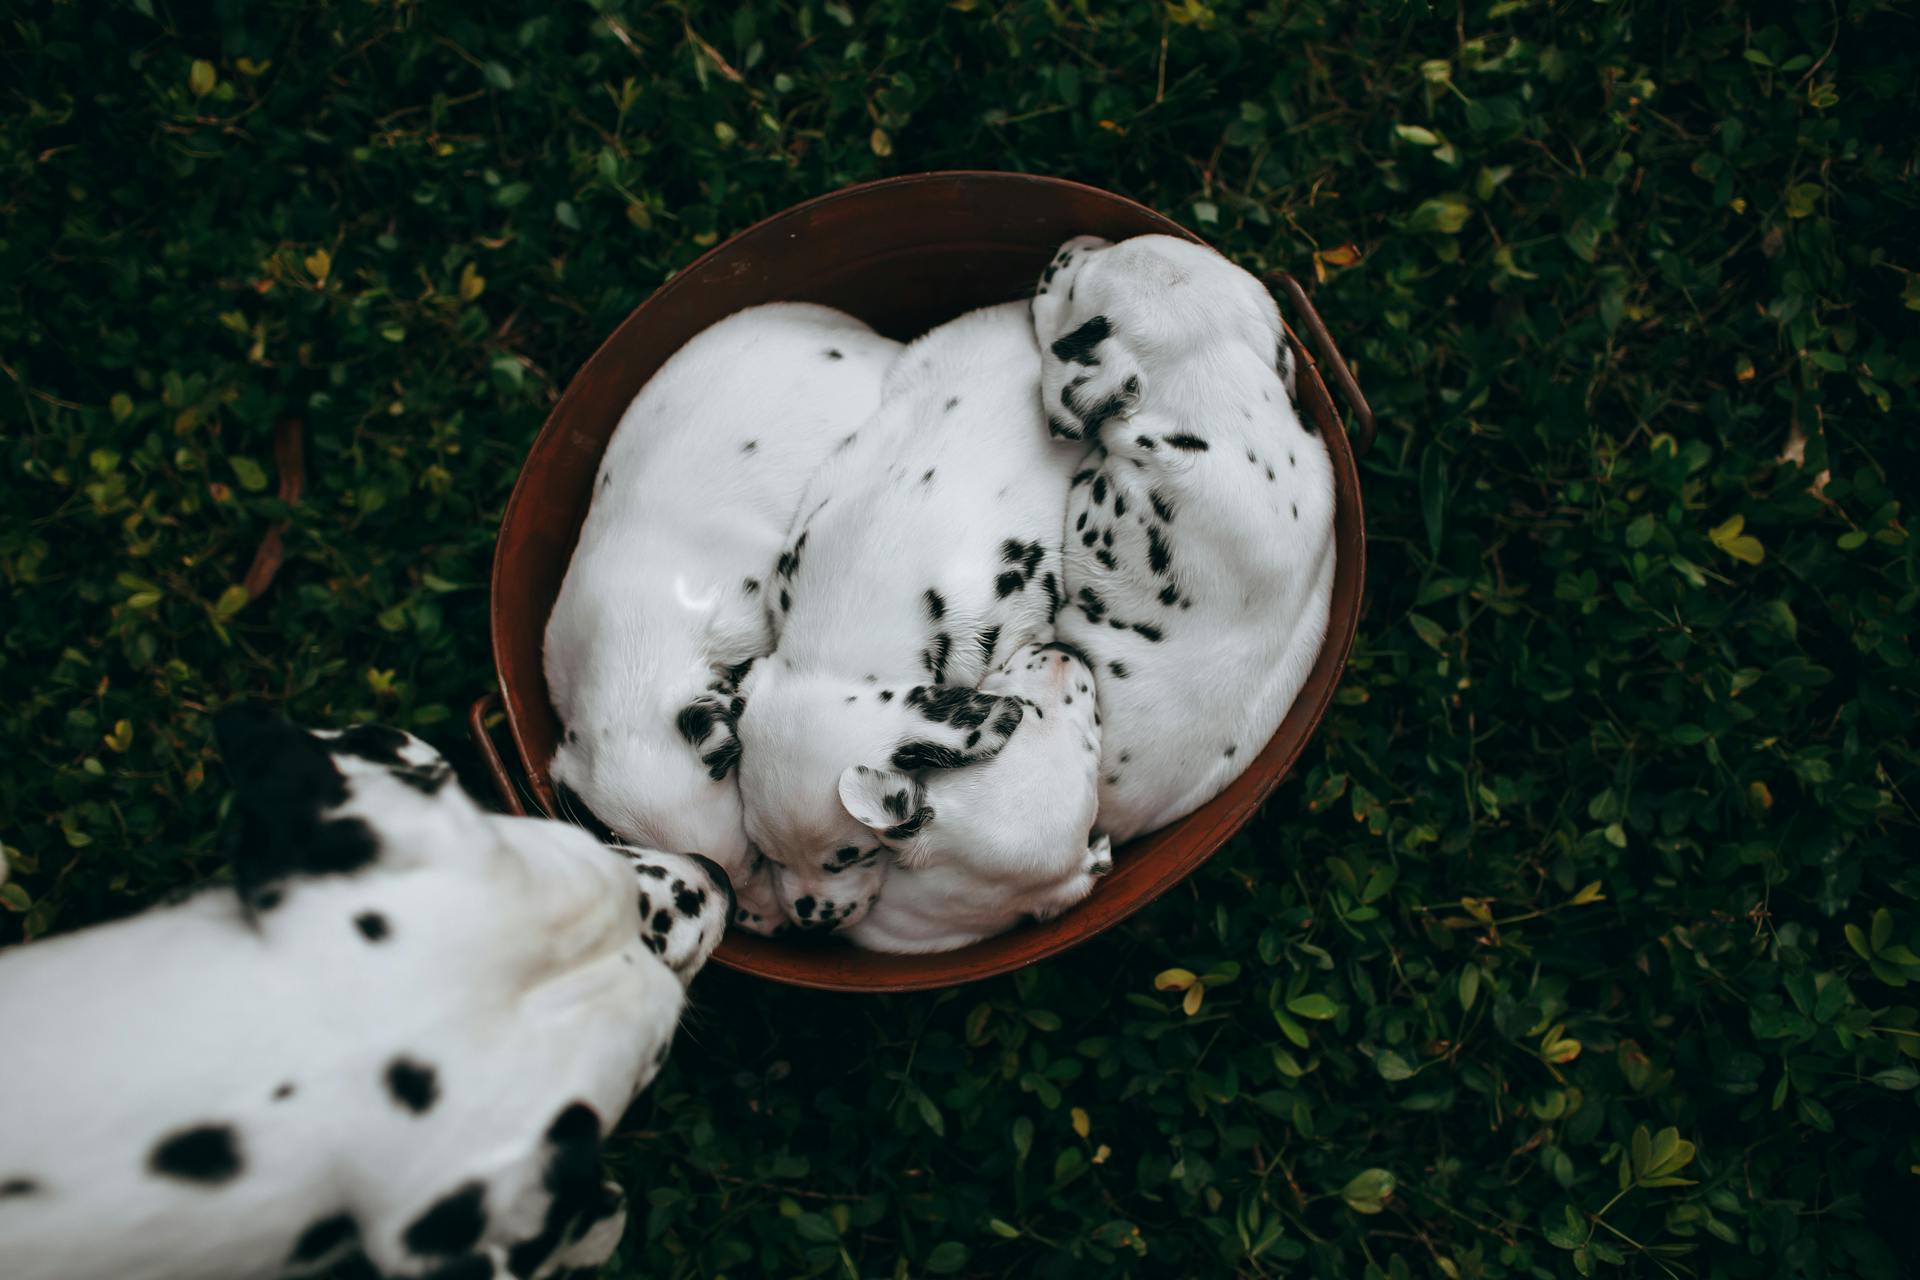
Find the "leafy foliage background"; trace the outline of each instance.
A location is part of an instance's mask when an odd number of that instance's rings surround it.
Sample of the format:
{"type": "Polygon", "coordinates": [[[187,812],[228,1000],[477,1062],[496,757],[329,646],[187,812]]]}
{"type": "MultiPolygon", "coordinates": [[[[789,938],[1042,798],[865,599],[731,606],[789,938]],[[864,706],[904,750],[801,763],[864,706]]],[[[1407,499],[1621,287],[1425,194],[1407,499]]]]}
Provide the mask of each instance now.
{"type": "Polygon", "coordinates": [[[640,1207],[622,1261],[629,1275],[1129,1275],[1889,1277],[1909,1273],[1920,1156],[1920,913],[1915,913],[1915,552],[1901,505],[1917,473],[1915,13],[1882,3],[1338,4],[748,3],[729,9],[610,0],[530,6],[372,0],[296,5],[138,1],[8,6],[0,138],[0,402],[3,439],[0,831],[17,871],[0,895],[4,941],[111,917],[218,870],[214,836],[225,800],[205,713],[239,695],[267,696],[310,724],[374,717],[456,742],[459,711],[489,683],[484,591],[497,515],[544,410],[600,337],[674,269],[753,219],[847,182],[939,166],[1026,168],[1109,186],[1181,217],[1243,263],[1307,275],[1382,417],[1364,472],[1372,555],[1369,607],[1341,697],[1295,779],[1207,870],[1115,934],[1017,977],[926,997],[853,1000],[769,989],[717,972],[615,1158],[640,1207]],[[295,414],[309,424],[312,488],[292,513],[273,498],[272,425],[295,414]],[[290,513],[288,566],[258,601],[235,587],[263,530],[290,513]]]}

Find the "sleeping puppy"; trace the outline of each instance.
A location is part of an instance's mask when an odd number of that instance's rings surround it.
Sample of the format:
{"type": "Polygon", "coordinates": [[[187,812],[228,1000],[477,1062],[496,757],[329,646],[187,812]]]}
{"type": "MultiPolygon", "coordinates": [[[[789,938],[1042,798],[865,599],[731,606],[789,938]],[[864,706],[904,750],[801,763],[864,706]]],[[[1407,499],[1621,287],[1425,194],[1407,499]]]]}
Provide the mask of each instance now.
{"type": "Polygon", "coordinates": [[[980,693],[1014,697],[1025,709],[1019,729],[993,760],[959,769],[927,772],[924,782],[892,769],[855,765],[843,772],[839,789],[843,803],[894,859],[877,903],[845,934],[851,942],[867,949],[900,953],[944,952],[1001,933],[1024,920],[1047,920],[1084,898],[1112,865],[1109,840],[1091,835],[1098,789],[1099,734],[1092,675],[1082,660],[1065,645],[1049,644],[1021,648],[981,684],[980,693]]]}
{"type": "Polygon", "coordinates": [[[756,663],[742,685],[740,785],[748,838],[772,864],[774,884],[786,918],[802,928],[831,929],[853,924],[874,903],[887,870],[882,839],[845,807],[839,783],[849,765],[888,766],[903,773],[959,767],[992,758],[1021,724],[1023,705],[1013,697],[974,693],[972,688],[1007,655],[1050,633],[1059,598],[1059,527],[1076,450],[1050,441],[1037,411],[1038,355],[1023,303],[976,310],[933,330],[905,349],[888,376],[882,406],[812,484],[767,594],[779,635],[772,655],[756,663]]]}
{"type": "Polygon", "coordinates": [[[566,823],[485,815],[458,789],[445,762],[417,738],[376,726],[312,733],[253,712],[227,711],[216,722],[241,812],[232,883],[118,922],[0,952],[0,1026],[6,1027],[6,1128],[0,1139],[0,1266],[8,1280],[159,1280],[318,1274],[360,1252],[387,1277],[547,1276],[600,1265],[616,1247],[625,1221],[620,1188],[601,1182],[601,1141],[665,1059],[692,978],[723,934],[730,906],[725,877],[707,861],[645,850],[610,851],[566,823]]]}
{"type": "Polygon", "coordinates": [[[1333,575],[1333,480],[1325,444],[1304,425],[1292,401],[1293,364],[1273,300],[1255,278],[1204,246],[1165,236],[1143,236],[1116,244],[1081,236],[1061,247],[1031,305],[1042,356],[1042,398],[1052,435],[1092,446],[1069,496],[1064,553],[1066,604],[1057,631],[1093,661],[1104,724],[1099,827],[1118,844],[1175,820],[1219,794],[1270,740],[1310,670],[1326,631],[1333,575]]]}
{"type": "Polygon", "coordinates": [[[739,312],[695,336],[654,374],[627,410],[601,462],[590,509],[547,626],[543,664],[554,707],[566,728],[551,773],[618,836],[650,847],[697,851],[720,862],[740,892],[739,924],[763,932],[780,919],[763,877],[751,874],[737,790],[728,776],[739,753],[732,729],[734,684],[746,664],[772,647],[764,601],[803,487],[822,462],[878,406],[882,379],[900,347],[844,313],[811,304],[775,303],[739,312]]]}

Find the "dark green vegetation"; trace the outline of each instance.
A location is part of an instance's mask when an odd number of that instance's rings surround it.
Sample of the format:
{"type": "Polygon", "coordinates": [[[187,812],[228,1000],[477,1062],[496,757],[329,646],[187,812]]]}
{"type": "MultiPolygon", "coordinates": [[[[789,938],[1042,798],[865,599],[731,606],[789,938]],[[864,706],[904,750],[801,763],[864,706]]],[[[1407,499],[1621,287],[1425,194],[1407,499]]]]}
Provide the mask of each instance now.
{"type": "Polygon", "coordinates": [[[370,716],[456,740],[459,711],[490,680],[483,614],[492,533],[521,455],[554,395],[603,334],[671,270],[763,214],[847,182],[929,167],[1010,167],[1077,176],[1185,218],[1242,262],[1310,276],[1383,420],[1364,474],[1373,555],[1369,607],[1338,707],[1263,818],[1203,873],[1116,934],[1018,978],[925,998],[827,999],[708,974],[683,1042],[616,1159],[640,1206],[625,1254],[632,1275],[1841,1276],[1902,1275],[1920,1195],[1920,877],[1915,874],[1915,553],[1900,501],[1920,473],[1914,15],[1862,0],[1792,6],[1478,3],[1359,19],[1330,5],[769,4],[696,12],[621,0],[543,5],[215,4],[35,6],[8,19],[0,151],[0,414],[4,414],[0,831],[17,862],[0,938],[85,924],[217,871],[215,828],[225,800],[205,711],[249,693],[317,724],[370,716]],[[307,419],[314,473],[279,581],[257,601],[235,587],[276,505],[269,432],[287,414],[307,419]]]}

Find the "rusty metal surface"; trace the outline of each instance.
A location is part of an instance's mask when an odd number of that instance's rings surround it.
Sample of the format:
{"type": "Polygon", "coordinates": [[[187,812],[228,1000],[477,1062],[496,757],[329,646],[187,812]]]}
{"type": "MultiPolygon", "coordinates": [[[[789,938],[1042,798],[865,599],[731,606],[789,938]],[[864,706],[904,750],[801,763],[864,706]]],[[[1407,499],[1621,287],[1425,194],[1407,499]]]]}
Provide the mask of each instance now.
{"type": "MultiPolygon", "coordinates": [[[[809,301],[841,308],[902,341],[968,309],[1025,296],[1062,240],[1083,232],[1115,239],[1152,232],[1198,238],[1148,208],[1116,195],[1065,180],[1009,173],[959,171],[906,176],[844,189],[776,214],[716,247],[656,291],[621,324],[573,379],[533,445],[504,514],[493,570],[491,616],[496,670],[509,726],[529,787],[542,809],[554,810],[548,768],[560,730],[547,699],[541,660],[542,634],[588,505],[599,458],[628,403],[661,364],[698,331],[746,306],[776,300],[809,301]]],[[[1054,920],[938,956],[896,956],[731,934],[714,957],[728,967],[781,982],[827,990],[879,992],[939,988],[1001,974],[1052,956],[1124,919],[1189,875],[1244,824],[1292,767],[1331,703],[1359,620],[1366,550],[1356,456],[1321,371],[1330,372],[1354,414],[1362,445],[1371,440],[1374,419],[1345,362],[1297,282],[1280,277],[1289,321],[1305,327],[1313,352],[1294,337],[1299,405],[1329,444],[1337,491],[1335,577],[1328,634],[1313,670],[1272,740],[1233,784],[1199,811],[1116,852],[1115,869],[1088,900],[1054,920]]],[[[469,722],[508,805],[519,807],[511,780],[485,735],[478,703],[469,722]]]]}

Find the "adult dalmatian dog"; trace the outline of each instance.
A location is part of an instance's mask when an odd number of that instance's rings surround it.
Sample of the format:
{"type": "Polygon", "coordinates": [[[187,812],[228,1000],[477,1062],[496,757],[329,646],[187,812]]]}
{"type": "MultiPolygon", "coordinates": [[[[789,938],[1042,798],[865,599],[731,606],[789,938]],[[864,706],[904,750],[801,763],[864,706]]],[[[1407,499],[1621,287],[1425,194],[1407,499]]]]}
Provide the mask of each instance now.
{"type": "Polygon", "coordinates": [[[878,903],[844,933],[850,942],[871,950],[901,953],[945,952],[1003,932],[1024,920],[1048,920],[1087,896],[1112,866],[1110,840],[1092,833],[1098,790],[1100,728],[1092,677],[1083,659],[1067,646],[1051,643],[1018,649],[980,685],[981,694],[1012,697],[1025,709],[1018,730],[992,760],[960,769],[929,771],[922,779],[887,767],[851,766],[841,775],[839,790],[844,806],[893,857],[878,903]]]}
{"type": "Polygon", "coordinates": [[[617,836],[650,847],[697,851],[718,861],[735,881],[741,926],[764,932],[780,920],[763,876],[753,875],[737,790],[728,775],[738,758],[734,685],[749,662],[772,648],[765,603],[787,586],[773,575],[803,488],[825,460],[879,404],[883,377],[901,348],[849,315],[815,304],[773,303],[738,312],[693,337],[652,376],[625,413],[602,459],[586,519],[546,629],[545,676],[564,731],[551,774],[617,836]]]}
{"type": "Polygon", "coordinates": [[[1255,278],[1205,246],[1152,234],[1114,244],[1089,236],[1069,240],[1049,264],[1030,306],[1042,357],[1042,399],[1051,435],[1091,446],[1070,490],[1064,538],[1066,608],[1057,631],[1092,659],[1104,721],[1099,827],[1118,844],[1180,818],[1218,794],[1269,741],[1312,667],[1327,627],[1333,575],[1333,478],[1326,446],[1301,420],[1292,399],[1293,362],[1272,297],[1255,278]]]}
{"type": "Polygon", "coordinates": [[[462,1280],[592,1273],[616,1248],[626,1217],[619,1187],[601,1181],[601,1141],[665,1059],[692,978],[724,932],[731,904],[725,876],[709,861],[643,850],[611,851],[567,823],[486,815],[451,782],[451,769],[428,745],[390,728],[306,731],[256,712],[227,711],[216,726],[241,813],[232,882],[124,920],[0,952],[0,1025],[5,1028],[6,1127],[0,1134],[0,1272],[10,1280],[193,1280],[314,1275],[358,1253],[385,1276],[462,1280]]]}
{"type": "Polygon", "coordinates": [[[914,813],[878,831],[849,810],[840,785],[848,766],[888,767],[903,774],[959,768],[993,758],[1020,725],[1026,708],[1013,695],[980,693],[974,687],[1008,655],[1050,635],[1060,596],[1060,517],[1077,451],[1049,440],[1037,406],[1039,356],[1023,302],[968,313],[921,336],[900,355],[887,379],[879,410],[827,464],[809,490],[768,592],[778,641],[741,683],[739,779],[748,838],[771,864],[776,891],[787,920],[806,930],[854,925],[877,901],[888,868],[885,840],[904,841],[914,833],[914,813]]]}

